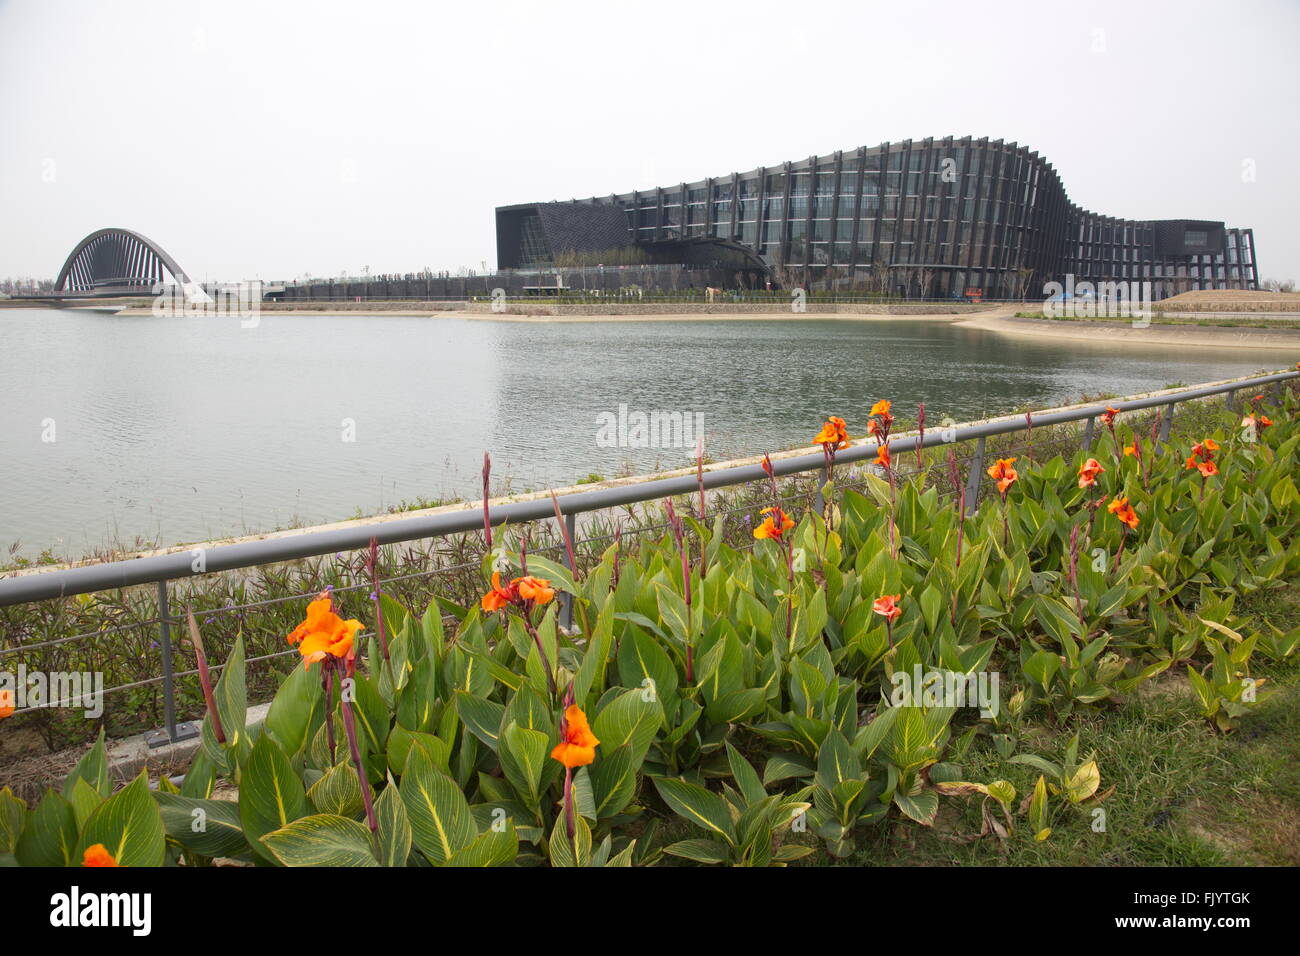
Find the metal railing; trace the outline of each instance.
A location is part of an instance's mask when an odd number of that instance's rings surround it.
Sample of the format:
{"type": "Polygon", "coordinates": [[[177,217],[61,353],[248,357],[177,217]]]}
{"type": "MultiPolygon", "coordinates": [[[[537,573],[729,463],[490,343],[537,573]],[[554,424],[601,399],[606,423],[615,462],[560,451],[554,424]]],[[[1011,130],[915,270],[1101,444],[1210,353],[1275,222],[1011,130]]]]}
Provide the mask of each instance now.
{"type": "MultiPolygon", "coordinates": [[[[158,625],[163,687],[165,728],[150,743],[174,742],[197,734],[192,725],[178,725],[175,718],[175,679],[182,675],[174,671],[167,582],[367,548],[374,537],[382,546],[472,532],[484,527],[481,501],[460,510],[204,548],[194,548],[136,559],[40,572],[0,579],[0,607],[151,584],[158,586],[158,615],[132,626],[158,625]]],[[[1254,391],[1300,378],[1300,371],[1288,371],[1038,414],[1006,416],[963,427],[927,430],[919,444],[920,448],[975,442],[974,452],[967,458],[967,497],[974,503],[984,468],[986,440],[997,436],[1083,421],[1082,446],[1090,447],[1095,434],[1095,421],[1109,406],[1127,412],[1161,408],[1156,454],[1167,441],[1176,405],[1222,395],[1235,406],[1237,391],[1254,391]]],[[[557,499],[570,539],[576,538],[576,515],[698,492],[700,479],[692,473],[613,487],[568,493],[557,499]]],[[[488,507],[492,526],[555,520],[555,508],[549,496],[488,507]]],[[[701,477],[705,489],[710,490],[767,480],[761,464],[707,468],[701,477]]],[[[777,478],[823,471],[826,463],[820,452],[774,459],[772,465],[777,478]]],[[[878,443],[870,440],[837,452],[836,465],[868,461],[876,455],[878,443]]],[[[919,447],[915,432],[892,436],[889,449],[896,455],[919,447]]],[[[420,572],[429,576],[447,569],[420,572]]]]}

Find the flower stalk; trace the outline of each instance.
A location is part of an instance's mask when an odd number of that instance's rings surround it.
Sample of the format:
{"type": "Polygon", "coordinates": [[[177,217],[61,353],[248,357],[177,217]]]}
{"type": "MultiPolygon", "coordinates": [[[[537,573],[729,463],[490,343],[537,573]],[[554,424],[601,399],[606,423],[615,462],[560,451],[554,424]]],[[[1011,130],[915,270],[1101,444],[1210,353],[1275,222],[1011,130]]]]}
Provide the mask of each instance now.
{"type": "Polygon", "coordinates": [[[215,701],[211,679],[203,643],[197,622],[191,609],[187,609],[187,617],[192,646],[195,652],[200,681],[207,710],[211,720],[215,738],[221,744],[225,745],[226,739],[215,701]]]}

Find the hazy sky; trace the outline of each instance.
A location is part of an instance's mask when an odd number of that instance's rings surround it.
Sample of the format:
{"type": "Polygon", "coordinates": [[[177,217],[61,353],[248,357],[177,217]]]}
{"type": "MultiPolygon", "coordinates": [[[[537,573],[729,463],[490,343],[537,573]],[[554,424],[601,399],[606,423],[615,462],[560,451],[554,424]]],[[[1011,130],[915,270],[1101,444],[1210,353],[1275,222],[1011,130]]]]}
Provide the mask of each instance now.
{"type": "Polygon", "coordinates": [[[666,185],[889,140],[971,134],[1026,143],[1055,164],[1076,204],[1125,219],[1204,218],[1255,228],[1261,277],[1300,278],[1300,203],[1296,181],[1300,6],[1295,0],[1136,2],[760,2],[336,3],[0,0],[0,276],[53,277],[78,239],[104,225],[132,228],[159,242],[197,279],[288,278],[300,275],[494,267],[494,206],[666,185]]]}

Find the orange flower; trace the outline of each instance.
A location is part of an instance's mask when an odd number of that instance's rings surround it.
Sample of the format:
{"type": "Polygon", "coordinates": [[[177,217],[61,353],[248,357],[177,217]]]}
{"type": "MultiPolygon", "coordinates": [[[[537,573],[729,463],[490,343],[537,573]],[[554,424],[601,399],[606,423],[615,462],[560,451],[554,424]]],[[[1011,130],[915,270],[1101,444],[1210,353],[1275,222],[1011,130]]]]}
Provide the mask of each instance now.
{"type": "Polygon", "coordinates": [[[1016,457],[999,459],[986,470],[988,475],[995,480],[1000,494],[1005,495],[1010,486],[1018,480],[1018,474],[1012,466],[1017,459],[1016,457]]]}
{"type": "Polygon", "coordinates": [[[546,604],[554,598],[555,592],[549,580],[541,579],[531,576],[515,578],[511,583],[512,588],[517,589],[518,593],[524,600],[531,601],[535,604],[540,605],[546,604]]]}
{"type": "Polygon", "coordinates": [[[886,469],[891,468],[891,459],[888,444],[881,444],[877,451],[877,456],[873,463],[886,469]]]}
{"type": "Polygon", "coordinates": [[[13,690],[10,689],[0,690],[0,719],[5,719],[12,715],[15,711],[15,695],[13,690]]]}
{"type": "Polygon", "coordinates": [[[1112,426],[1117,415],[1122,411],[1117,408],[1107,406],[1106,410],[1100,417],[1103,425],[1107,427],[1112,426]]]}
{"type": "Polygon", "coordinates": [[[1205,478],[1210,477],[1219,473],[1216,463],[1212,461],[1198,463],[1196,467],[1202,477],[1205,478]]]}
{"type": "Polygon", "coordinates": [[[1083,488],[1095,485],[1097,476],[1105,470],[1095,458],[1089,458],[1080,469],[1078,473],[1078,487],[1083,488]]]}
{"type": "Polygon", "coordinates": [[[753,536],[757,539],[773,539],[780,538],[784,532],[794,527],[794,521],[779,507],[764,508],[760,513],[767,516],[759,527],[754,529],[753,536]]]}
{"type": "Polygon", "coordinates": [[[508,604],[513,603],[518,597],[518,589],[512,584],[503,588],[500,583],[500,572],[494,572],[492,578],[492,589],[481,598],[481,606],[484,611],[493,612],[508,604]]]}
{"type": "Polygon", "coordinates": [[[568,707],[565,712],[561,727],[562,741],[551,751],[551,757],[570,769],[591,764],[594,760],[596,747],[600,742],[593,734],[583,711],[576,704],[568,707]]]}
{"type": "Polygon", "coordinates": [[[836,416],[830,416],[826,421],[821,430],[813,440],[815,444],[831,445],[836,449],[845,448],[849,442],[845,420],[836,416]]]}
{"type": "Polygon", "coordinates": [[[83,867],[118,867],[119,865],[114,857],[101,842],[87,847],[83,856],[83,867]]]}
{"type": "Polygon", "coordinates": [[[362,628],[361,622],[355,619],[343,620],[331,608],[331,600],[327,595],[312,601],[308,606],[306,618],[288,637],[289,644],[301,643],[299,649],[304,661],[304,667],[309,668],[312,663],[323,660],[328,656],[344,658],[352,648],[354,637],[362,628]]]}
{"type": "Polygon", "coordinates": [[[1208,438],[1201,442],[1196,443],[1192,446],[1191,454],[1185,462],[1185,471],[1198,467],[1198,462],[1212,462],[1213,453],[1219,450],[1220,446],[1215,440],[1208,438]]]}
{"type": "Polygon", "coordinates": [[[1109,513],[1115,514],[1118,520],[1132,529],[1136,529],[1139,523],[1139,519],[1135,512],[1128,503],[1127,496],[1118,496],[1110,502],[1107,509],[1109,513]]]}
{"type": "Polygon", "coordinates": [[[1136,441],[1135,443],[1125,446],[1123,450],[1123,455],[1131,457],[1136,457],[1138,453],[1137,450],[1136,441]]]}
{"type": "Polygon", "coordinates": [[[872,609],[875,613],[879,614],[891,622],[901,615],[901,609],[897,606],[897,602],[901,599],[901,595],[884,595],[873,602],[872,609]]]}
{"type": "Polygon", "coordinates": [[[891,413],[892,403],[883,399],[876,402],[872,407],[870,413],[873,416],[879,416],[887,423],[893,422],[894,418],[891,413]]]}
{"type": "Polygon", "coordinates": [[[1274,423],[1266,416],[1260,414],[1258,421],[1258,427],[1260,430],[1269,427],[1274,423]]]}

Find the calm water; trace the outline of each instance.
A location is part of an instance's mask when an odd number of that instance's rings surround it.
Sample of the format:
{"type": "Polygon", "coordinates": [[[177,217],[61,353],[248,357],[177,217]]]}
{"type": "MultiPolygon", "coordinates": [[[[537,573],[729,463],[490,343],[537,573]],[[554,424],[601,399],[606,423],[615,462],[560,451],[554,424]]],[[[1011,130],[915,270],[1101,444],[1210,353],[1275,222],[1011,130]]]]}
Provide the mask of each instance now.
{"type": "Polygon", "coordinates": [[[1151,349],[1028,340],[953,328],[943,322],[739,321],[519,324],[444,318],[263,316],[258,328],[242,329],[238,319],[133,317],[75,311],[0,310],[0,548],[17,541],[28,556],[48,547],[77,554],[109,542],[159,541],[166,544],[373,513],[402,502],[476,491],[483,450],[491,450],[497,476],[510,475],[514,488],[569,484],[582,475],[680,466],[686,450],[606,448],[596,442],[600,413],[667,411],[703,414],[707,453],[715,460],[806,443],[827,413],[843,414],[858,435],[872,400],[890,396],[905,417],[923,400],[930,421],[971,419],[1025,405],[1049,407],[1091,392],[1133,393],[1180,381],[1190,384],[1288,366],[1296,356],[1255,350],[1151,349]]]}

